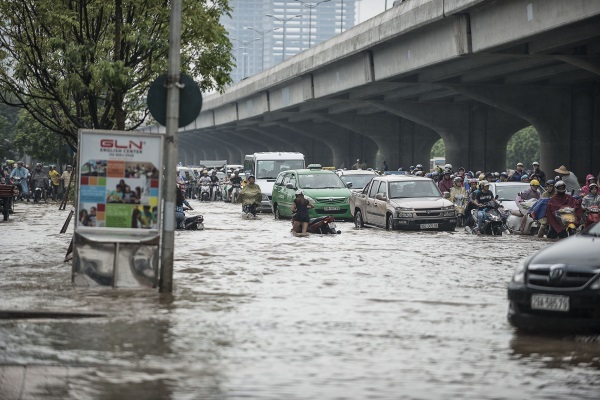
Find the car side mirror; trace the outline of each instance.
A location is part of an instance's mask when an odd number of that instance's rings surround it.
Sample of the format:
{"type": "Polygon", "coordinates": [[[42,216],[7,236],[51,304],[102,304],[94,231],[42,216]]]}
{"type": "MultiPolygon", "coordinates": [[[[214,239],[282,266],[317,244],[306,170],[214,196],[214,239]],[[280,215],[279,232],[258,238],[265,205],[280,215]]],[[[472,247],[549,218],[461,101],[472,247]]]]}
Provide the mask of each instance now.
{"type": "Polygon", "coordinates": [[[346,187],[350,189],[351,187],[352,189],[352,182],[346,182],[346,187]]]}
{"type": "Polygon", "coordinates": [[[450,192],[446,191],[443,193],[443,197],[446,199],[449,199],[450,197],[450,192]]]}
{"type": "Polygon", "coordinates": [[[289,189],[294,189],[296,188],[292,185],[294,184],[289,183],[287,185],[286,183],[286,188],[289,189]]]}
{"type": "Polygon", "coordinates": [[[377,193],[375,197],[376,200],[385,201],[387,201],[387,196],[381,193],[377,193]]]}

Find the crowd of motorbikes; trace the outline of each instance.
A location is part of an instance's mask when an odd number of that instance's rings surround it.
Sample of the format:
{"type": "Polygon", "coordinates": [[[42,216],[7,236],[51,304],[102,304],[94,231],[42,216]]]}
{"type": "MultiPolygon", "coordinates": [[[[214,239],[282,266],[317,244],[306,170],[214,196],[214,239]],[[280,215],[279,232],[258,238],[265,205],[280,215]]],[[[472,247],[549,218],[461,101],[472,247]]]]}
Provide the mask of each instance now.
{"type": "MultiPolygon", "coordinates": [[[[478,233],[488,235],[516,234],[535,235],[542,237],[548,233],[548,226],[546,210],[550,198],[531,199],[523,201],[516,201],[519,210],[506,210],[498,200],[498,196],[478,207],[473,205],[472,194],[478,187],[465,195],[454,196],[453,200],[457,215],[457,225],[464,227],[467,232],[474,234],[478,233]],[[477,215],[480,211],[483,215],[482,225],[477,228],[477,215]]],[[[600,207],[594,206],[581,209],[581,198],[570,193],[574,200],[573,206],[564,206],[553,212],[555,216],[560,223],[562,230],[556,233],[558,237],[564,237],[572,235],[578,231],[600,221],[600,207]]]]}

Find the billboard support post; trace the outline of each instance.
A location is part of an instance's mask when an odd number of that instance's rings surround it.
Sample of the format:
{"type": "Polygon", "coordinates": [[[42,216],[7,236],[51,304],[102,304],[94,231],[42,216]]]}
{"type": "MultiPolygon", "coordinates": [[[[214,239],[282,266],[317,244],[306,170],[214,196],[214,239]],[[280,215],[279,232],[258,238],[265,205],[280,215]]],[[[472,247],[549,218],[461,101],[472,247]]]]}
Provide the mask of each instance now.
{"type": "Polygon", "coordinates": [[[179,121],[180,73],[181,7],[181,0],[171,0],[171,8],[169,51],[169,61],[167,86],[166,134],[164,144],[164,166],[163,205],[162,222],[161,255],[159,287],[160,292],[172,292],[173,280],[174,247],[176,184],[176,167],[178,146],[177,133],[179,121]]]}

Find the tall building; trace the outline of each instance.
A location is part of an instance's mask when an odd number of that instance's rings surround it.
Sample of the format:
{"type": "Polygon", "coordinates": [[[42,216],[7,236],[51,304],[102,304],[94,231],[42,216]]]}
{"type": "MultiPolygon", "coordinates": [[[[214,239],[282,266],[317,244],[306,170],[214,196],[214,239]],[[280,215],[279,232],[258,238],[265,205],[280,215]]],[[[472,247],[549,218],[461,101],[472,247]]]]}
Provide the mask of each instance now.
{"type": "Polygon", "coordinates": [[[300,52],[316,45],[354,26],[356,17],[356,3],[360,0],[328,0],[324,1],[290,0],[230,0],[230,5],[233,9],[230,17],[224,16],[221,21],[229,33],[237,66],[232,70],[232,80],[236,82],[260,72],[300,52]]]}

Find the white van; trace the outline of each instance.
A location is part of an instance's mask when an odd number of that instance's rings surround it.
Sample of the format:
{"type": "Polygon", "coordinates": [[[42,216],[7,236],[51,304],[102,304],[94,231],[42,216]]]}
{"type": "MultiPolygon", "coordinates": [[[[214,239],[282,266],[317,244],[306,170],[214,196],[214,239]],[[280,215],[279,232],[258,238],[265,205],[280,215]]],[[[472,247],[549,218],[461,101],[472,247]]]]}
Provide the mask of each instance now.
{"type": "Polygon", "coordinates": [[[260,186],[262,194],[262,201],[259,210],[263,212],[272,212],[272,189],[277,176],[280,172],[292,169],[301,169],[305,168],[305,159],[303,154],[298,152],[258,152],[247,156],[246,154],[244,164],[244,170],[247,176],[251,174],[255,176],[256,183],[260,186]]]}

